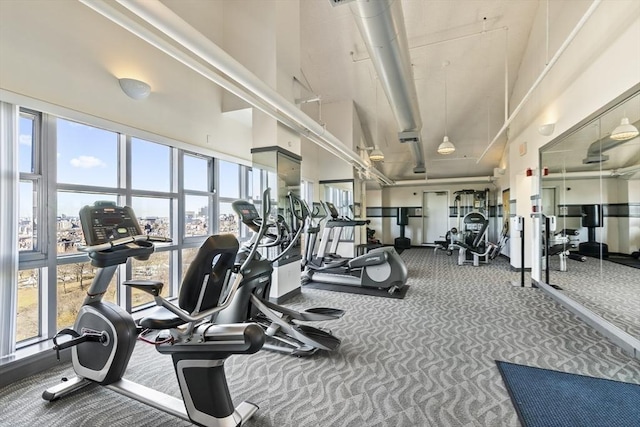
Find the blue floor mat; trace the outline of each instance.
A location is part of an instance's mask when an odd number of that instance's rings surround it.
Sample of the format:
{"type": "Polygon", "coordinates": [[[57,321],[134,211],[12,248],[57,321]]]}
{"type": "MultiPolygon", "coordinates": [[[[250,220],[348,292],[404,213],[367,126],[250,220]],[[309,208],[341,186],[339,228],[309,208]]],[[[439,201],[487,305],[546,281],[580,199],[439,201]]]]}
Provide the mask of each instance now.
{"type": "Polygon", "coordinates": [[[640,385],[526,366],[500,361],[496,362],[523,427],[618,427],[640,426],[640,385]]]}

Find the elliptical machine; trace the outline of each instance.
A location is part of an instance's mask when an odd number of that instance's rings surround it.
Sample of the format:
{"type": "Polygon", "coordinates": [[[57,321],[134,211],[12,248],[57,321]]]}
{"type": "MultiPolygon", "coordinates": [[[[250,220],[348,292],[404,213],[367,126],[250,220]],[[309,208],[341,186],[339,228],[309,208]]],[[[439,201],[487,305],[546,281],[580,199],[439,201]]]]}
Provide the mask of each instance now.
{"type": "Polygon", "coordinates": [[[111,202],[97,202],[92,206],[85,206],[79,214],[87,246],[79,249],[89,254],[92,265],[100,267],[90,287],[73,329],[63,329],[54,338],[54,349],[58,351],[71,347],[73,367],[77,376],[45,391],[42,397],[51,402],[95,382],[124,395],[176,416],[200,425],[217,427],[240,426],[256,412],[258,406],[249,402],[241,402],[235,409],[228,388],[224,370],[224,362],[231,354],[251,354],[260,350],[265,342],[264,332],[258,325],[250,323],[221,325],[207,322],[208,318],[229,306],[246,271],[246,263],[236,269],[234,264],[239,244],[233,235],[212,235],[205,241],[186,273],[181,287],[177,307],[160,296],[163,284],[155,281],[133,280],[123,284],[152,294],[157,305],[156,312],[136,324],[130,314],[117,305],[101,300],[119,264],[124,264],[130,257],[145,261],[154,251],[154,241],[167,242],[171,239],[144,235],[131,208],[117,206],[111,202]],[[124,374],[138,337],[145,330],[161,330],[154,342],[159,353],[171,354],[183,400],[178,399],[124,379],[124,374]],[[222,290],[227,286],[235,270],[236,276],[224,301],[220,304],[222,290]],[[60,342],[60,337],[71,336],[70,340],[60,342]]]}
{"type": "Polygon", "coordinates": [[[368,253],[354,258],[343,258],[328,262],[321,256],[314,257],[313,252],[315,240],[319,227],[315,227],[310,222],[311,214],[306,202],[294,196],[302,209],[293,211],[297,218],[304,223],[307,231],[305,257],[302,262],[304,269],[302,275],[302,283],[316,282],[357,287],[381,289],[387,290],[391,295],[404,287],[408,278],[406,265],[402,259],[393,247],[383,247],[371,249],[368,253]]]}
{"type": "MultiPolygon", "coordinates": [[[[218,323],[254,322],[262,327],[266,335],[265,349],[286,353],[295,356],[310,356],[318,350],[335,351],[342,341],[327,331],[310,326],[296,323],[298,321],[322,321],[338,319],[344,315],[344,310],[329,308],[311,308],[300,312],[283,307],[269,301],[273,264],[284,257],[298,242],[303,226],[298,227],[296,234],[285,239],[283,225],[277,222],[269,222],[267,218],[268,209],[261,217],[254,205],[246,201],[238,200],[232,203],[233,210],[239,215],[241,222],[254,232],[253,237],[238,252],[237,264],[245,264],[247,272],[230,306],[218,313],[214,319],[218,323]],[[283,241],[289,242],[284,250],[272,259],[265,258],[255,249],[259,247],[268,248],[282,246],[283,241]],[[260,231],[274,229],[274,233],[260,231]]],[[[297,198],[290,192],[288,196],[292,212],[300,211],[300,207],[296,205],[297,198]]],[[[270,191],[268,187],[263,194],[262,200],[266,202],[270,200],[270,191]]]]}

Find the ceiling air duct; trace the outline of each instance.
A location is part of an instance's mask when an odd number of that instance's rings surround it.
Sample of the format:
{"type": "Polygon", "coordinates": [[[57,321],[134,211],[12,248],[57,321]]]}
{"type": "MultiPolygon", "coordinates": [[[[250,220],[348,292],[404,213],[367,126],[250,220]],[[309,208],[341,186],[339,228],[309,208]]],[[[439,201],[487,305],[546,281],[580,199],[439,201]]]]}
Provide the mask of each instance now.
{"type": "MultiPolygon", "coordinates": [[[[417,99],[417,95],[412,70],[402,8],[400,0],[382,0],[376,1],[358,0],[350,4],[350,7],[375,68],[382,87],[387,97],[399,127],[399,141],[408,145],[411,149],[415,164],[414,173],[426,173],[423,150],[420,136],[422,125],[417,99]]],[[[332,4],[343,3],[335,0],[331,0],[332,4]]]]}

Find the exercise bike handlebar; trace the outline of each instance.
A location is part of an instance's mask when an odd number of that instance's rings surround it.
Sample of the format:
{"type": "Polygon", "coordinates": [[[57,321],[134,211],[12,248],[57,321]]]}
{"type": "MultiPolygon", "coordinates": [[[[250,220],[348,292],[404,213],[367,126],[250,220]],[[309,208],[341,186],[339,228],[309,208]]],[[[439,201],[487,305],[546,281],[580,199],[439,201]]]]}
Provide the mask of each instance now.
{"type": "Polygon", "coordinates": [[[172,242],[172,239],[167,237],[146,235],[137,235],[133,236],[129,236],[113,240],[101,244],[89,246],[78,245],[77,249],[78,251],[87,253],[98,252],[107,250],[132,243],[135,243],[143,241],[154,242],[172,242]]]}

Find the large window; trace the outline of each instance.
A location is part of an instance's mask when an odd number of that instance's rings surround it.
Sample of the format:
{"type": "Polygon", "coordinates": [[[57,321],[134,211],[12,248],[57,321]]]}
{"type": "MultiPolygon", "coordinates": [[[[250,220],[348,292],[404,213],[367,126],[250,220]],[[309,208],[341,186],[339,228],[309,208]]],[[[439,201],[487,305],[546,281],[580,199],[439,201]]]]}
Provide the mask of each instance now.
{"type": "Polygon", "coordinates": [[[138,190],[151,190],[155,192],[169,192],[171,180],[171,151],[170,147],[154,143],[139,139],[132,138],[131,143],[131,176],[132,188],[138,190]]]}
{"type": "Polygon", "coordinates": [[[17,286],[17,305],[14,313],[4,313],[0,315],[11,316],[16,327],[17,348],[51,338],[59,329],[72,326],[98,269],[92,265],[86,253],[78,250],[81,245],[86,245],[79,216],[80,209],[99,201],[132,206],[143,233],[171,238],[172,242],[159,245],[148,260],[131,260],[117,270],[103,299],[133,310],[148,307],[154,300],[146,294],[120,285],[124,280],[139,279],[159,280],[164,283],[162,295],[171,298],[177,295],[179,284],[203,240],[211,234],[223,232],[238,233],[238,221],[231,208],[232,201],[249,195],[248,167],[226,161],[216,161],[212,158],[121,133],[34,111],[22,109],[19,118],[18,162],[19,176],[19,218],[17,247],[20,253],[17,286]]]}
{"type": "Polygon", "coordinates": [[[40,223],[38,215],[40,210],[39,196],[41,192],[40,188],[42,177],[39,159],[38,140],[40,133],[41,123],[39,114],[25,111],[20,114],[19,125],[19,171],[20,175],[19,196],[19,225],[18,229],[19,237],[18,247],[20,251],[37,251],[40,246],[38,242],[38,224],[40,223]]]}
{"type": "Polygon", "coordinates": [[[211,234],[211,218],[213,194],[212,178],[212,160],[207,158],[193,154],[189,154],[185,153],[183,157],[184,217],[184,238],[203,237],[211,234]]]}
{"type": "Polygon", "coordinates": [[[17,319],[16,326],[17,334],[16,341],[19,342],[31,338],[36,337],[40,335],[40,319],[39,315],[40,311],[40,278],[39,269],[27,269],[18,271],[17,313],[17,319]]]}
{"type": "Polygon", "coordinates": [[[41,298],[41,279],[40,270],[32,264],[28,267],[28,263],[40,260],[40,265],[44,257],[43,250],[43,242],[39,239],[41,235],[42,219],[45,214],[41,200],[43,184],[40,144],[42,122],[40,113],[25,110],[20,112],[18,128],[19,135],[18,144],[19,195],[18,234],[17,246],[20,256],[20,268],[18,272],[16,322],[16,341],[21,342],[41,335],[41,324],[40,311],[42,307],[41,298]]]}
{"type": "Polygon", "coordinates": [[[240,166],[241,165],[220,160],[218,163],[219,175],[219,196],[222,198],[234,198],[236,199],[240,197],[240,166]]]}
{"type": "Polygon", "coordinates": [[[250,168],[235,163],[219,160],[217,162],[217,186],[219,198],[218,199],[218,232],[223,233],[230,233],[241,239],[245,238],[247,234],[246,227],[240,227],[239,219],[233,210],[232,203],[239,199],[251,200],[253,193],[252,188],[261,186],[259,182],[260,178],[259,173],[252,172],[250,168]]]}
{"type": "Polygon", "coordinates": [[[58,118],[56,123],[57,133],[57,183],[88,185],[102,187],[116,187],[118,175],[118,134],[97,128],[58,118]]]}
{"type": "Polygon", "coordinates": [[[131,207],[138,217],[138,221],[143,232],[149,235],[167,237],[171,237],[171,217],[170,212],[171,200],[168,198],[144,197],[132,197],[131,207]]]}

